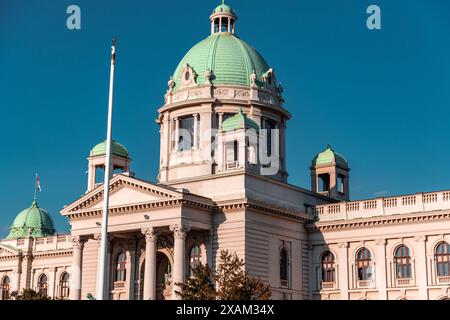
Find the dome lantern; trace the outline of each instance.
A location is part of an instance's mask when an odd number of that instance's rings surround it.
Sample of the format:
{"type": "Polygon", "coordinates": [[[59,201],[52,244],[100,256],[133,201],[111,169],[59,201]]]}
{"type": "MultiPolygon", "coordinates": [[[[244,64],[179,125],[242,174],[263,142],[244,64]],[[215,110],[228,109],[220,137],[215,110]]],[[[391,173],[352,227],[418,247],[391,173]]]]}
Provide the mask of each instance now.
{"type": "Polygon", "coordinates": [[[225,4],[224,0],[222,0],[222,4],[216,7],[213,11],[210,17],[211,27],[211,34],[220,33],[230,33],[235,34],[235,25],[236,27],[237,16],[232,8],[226,4],[225,4]]]}
{"type": "Polygon", "coordinates": [[[347,160],[340,154],[333,150],[329,144],[325,150],[319,153],[313,158],[311,166],[311,187],[312,191],[340,200],[349,201],[349,173],[350,169],[347,160]]]}
{"type": "MultiPolygon", "coordinates": [[[[88,183],[87,192],[102,184],[106,162],[106,140],[94,146],[90,151],[88,159],[88,183]]],[[[120,173],[129,172],[131,160],[129,152],[123,145],[113,139],[111,142],[111,162],[110,173],[112,178],[114,173],[120,173]]]]}

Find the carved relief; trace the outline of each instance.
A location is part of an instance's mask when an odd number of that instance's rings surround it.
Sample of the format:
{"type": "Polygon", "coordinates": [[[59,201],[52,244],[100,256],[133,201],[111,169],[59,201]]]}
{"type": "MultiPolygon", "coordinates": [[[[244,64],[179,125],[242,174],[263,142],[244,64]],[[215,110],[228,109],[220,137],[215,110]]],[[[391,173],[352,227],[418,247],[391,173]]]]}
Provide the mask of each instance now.
{"type": "Polygon", "coordinates": [[[249,98],[250,94],[249,90],[246,90],[238,89],[234,91],[234,97],[236,97],[249,98]]]}
{"type": "Polygon", "coordinates": [[[181,71],[180,88],[185,88],[195,86],[197,85],[197,80],[196,82],[197,75],[195,71],[191,68],[189,64],[185,64],[181,71]]]}

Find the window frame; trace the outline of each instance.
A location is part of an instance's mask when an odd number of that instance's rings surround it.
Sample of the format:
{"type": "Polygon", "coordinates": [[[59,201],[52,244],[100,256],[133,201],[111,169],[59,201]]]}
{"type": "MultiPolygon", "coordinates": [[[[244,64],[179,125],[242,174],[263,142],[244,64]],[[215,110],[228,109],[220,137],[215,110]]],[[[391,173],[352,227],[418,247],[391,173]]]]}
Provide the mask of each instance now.
{"type": "Polygon", "coordinates": [[[434,252],[434,256],[436,263],[436,273],[438,277],[445,277],[450,276],[450,246],[446,241],[442,241],[436,245],[434,252]],[[442,250],[439,249],[442,247],[442,250]],[[444,271],[443,273],[440,271],[444,271]]]}
{"type": "Polygon", "coordinates": [[[48,295],[48,276],[44,273],[43,273],[38,277],[37,288],[38,293],[45,294],[43,295],[48,295]],[[45,281],[43,280],[45,277],[45,281]]]}
{"type": "Polygon", "coordinates": [[[356,269],[357,275],[357,280],[360,281],[369,281],[373,280],[372,259],[372,254],[370,250],[366,247],[361,247],[357,252],[355,258],[356,269]]]}
{"type": "Polygon", "coordinates": [[[11,288],[10,283],[11,285],[11,280],[9,276],[7,275],[5,275],[1,280],[0,284],[1,296],[1,300],[8,300],[10,297],[10,292],[11,288]],[[7,290],[4,289],[7,288],[7,290]]]}
{"type": "Polygon", "coordinates": [[[336,264],[335,255],[329,250],[327,250],[322,253],[321,258],[321,269],[322,271],[321,276],[322,282],[333,283],[337,282],[336,281],[336,264]],[[325,260],[326,257],[331,257],[331,259],[329,259],[325,260]]]}
{"type": "Polygon", "coordinates": [[[115,282],[126,282],[127,270],[126,266],[127,262],[127,257],[126,252],[123,250],[117,254],[115,261],[115,282]],[[123,259],[120,258],[123,257],[123,259]]]}
{"type": "Polygon", "coordinates": [[[407,245],[401,244],[396,248],[394,252],[395,274],[396,279],[411,279],[412,277],[412,269],[411,260],[410,249],[407,245]],[[401,250],[402,252],[399,251],[401,250]]]}
{"type": "Polygon", "coordinates": [[[65,271],[60,275],[59,280],[59,295],[61,298],[65,298],[70,296],[70,274],[67,272],[65,271]],[[67,279],[65,279],[65,276],[67,276],[67,279]]]}

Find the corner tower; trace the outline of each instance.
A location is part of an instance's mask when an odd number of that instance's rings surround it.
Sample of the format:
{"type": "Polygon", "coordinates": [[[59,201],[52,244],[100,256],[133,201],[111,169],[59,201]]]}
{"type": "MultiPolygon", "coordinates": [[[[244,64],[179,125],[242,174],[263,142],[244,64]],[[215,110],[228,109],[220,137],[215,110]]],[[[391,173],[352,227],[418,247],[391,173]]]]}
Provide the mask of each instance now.
{"type": "Polygon", "coordinates": [[[340,154],[336,152],[328,145],[326,149],[315,156],[312,161],[311,170],[311,188],[313,192],[316,192],[336,199],[348,201],[350,199],[349,192],[349,173],[350,169],[347,160],[340,154]]]}
{"type": "MultiPolygon", "coordinates": [[[[106,161],[106,141],[103,141],[92,148],[89,155],[88,160],[88,183],[87,192],[91,191],[100,184],[104,183],[103,179],[106,161]]],[[[129,172],[130,168],[131,160],[128,150],[121,144],[114,140],[111,140],[111,177],[114,172],[129,172]]]]}
{"type": "Polygon", "coordinates": [[[276,75],[274,70],[258,51],[237,36],[236,22],[238,17],[235,11],[228,5],[223,2],[212,11],[209,18],[211,30],[209,36],[192,47],[181,60],[168,82],[168,88],[164,97],[164,104],[158,111],[157,122],[160,126],[160,166],[158,179],[161,183],[174,185],[191,181],[204,177],[209,178],[232,172],[250,172],[286,182],[287,176],[285,153],[285,141],[286,123],[290,116],[289,112],[283,107],[282,86],[276,80],[276,75]],[[241,136],[233,135],[237,144],[231,148],[229,144],[233,130],[246,130],[245,126],[237,128],[223,130],[223,123],[228,119],[234,117],[237,122],[243,119],[245,123],[254,122],[257,128],[249,139],[255,139],[260,148],[254,149],[255,143],[249,143],[241,136]],[[253,153],[251,166],[247,160],[235,161],[236,156],[227,157],[222,153],[236,149],[242,150],[241,155],[253,153]],[[232,159],[229,164],[221,165],[221,159],[232,159]],[[228,136],[225,140],[225,130],[228,136]]]}

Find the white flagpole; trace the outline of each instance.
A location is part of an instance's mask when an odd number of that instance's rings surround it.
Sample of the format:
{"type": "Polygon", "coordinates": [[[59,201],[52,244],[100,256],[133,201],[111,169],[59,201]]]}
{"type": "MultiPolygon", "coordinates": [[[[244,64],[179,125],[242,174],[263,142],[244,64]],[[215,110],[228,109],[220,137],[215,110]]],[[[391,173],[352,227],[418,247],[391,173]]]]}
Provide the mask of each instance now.
{"type": "Polygon", "coordinates": [[[100,266],[99,270],[100,272],[98,280],[97,293],[97,300],[107,300],[107,296],[105,296],[107,263],[106,258],[107,260],[108,226],[109,196],[109,187],[111,171],[110,169],[111,151],[112,120],[113,104],[113,90],[114,78],[115,56],[115,37],[112,41],[111,54],[110,85],[109,92],[108,118],[106,148],[106,158],[104,178],[104,195],[102,223],[101,246],[101,251],[99,265],[100,266]]]}

